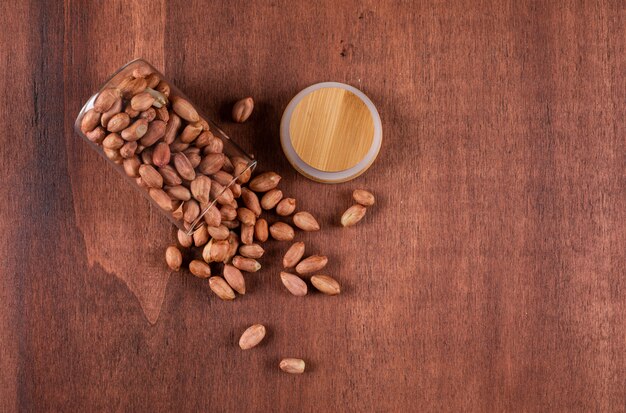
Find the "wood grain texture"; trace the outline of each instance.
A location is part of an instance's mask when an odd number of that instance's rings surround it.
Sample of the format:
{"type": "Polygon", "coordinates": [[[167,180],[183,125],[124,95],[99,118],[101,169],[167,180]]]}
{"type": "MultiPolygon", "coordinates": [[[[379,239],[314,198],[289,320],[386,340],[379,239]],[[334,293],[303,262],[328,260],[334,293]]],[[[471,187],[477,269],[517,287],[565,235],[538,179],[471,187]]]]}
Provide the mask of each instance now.
{"type": "Polygon", "coordinates": [[[353,167],[361,161],[371,148],[374,136],[374,123],[371,112],[364,102],[352,92],[339,88],[326,87],[312,92],[305,96],[295,107],[289,123],[289,136],[296,153],[306,164],[323,171],[330,172],[344,171],[353,167]]]}
{"type": "Polygon", "coordinates": [[[0,411],[626,411],[626,226],[626,110],[626,5],[616,1],[499,1],[351,2],[207,2],[191,1],[39,2],[34,0],[9,4],[1,15],[2,85],[0,156],[6,200],[0,211],[2,265],[0,271],[0,411]],[[71,124],[84,101],[118,66],[140,55],[153,62],[245,149],[256,154],[261,169],[283,174],[282,189],[319,218],[324,231],[298,235],[310,252],[329,255],[328,272],[342,282],[342,295],[293,297],[284,290],[279,279],[280,259],[287,245],[270,245],[261,273],[248,277],[248,294],[230,304],[211,297],[206,281],[168,272],[162,261],[163,249],[175,239],[169,224],[73,133],[71,124]],[[293,95],[308,85],[325,80],[344,82],[362,89],[379,108],[385,137],[378,161],[354,182],[331,186],[310,182],[292,170],[279,148],[278,127],[282,111],[293,95]],[[369,188],[378,202],[358,226],[341,230],[337,221],[355,187],[369,188]],[[243,353],[236,342],[245,328],[257,322],[268,326],[268,338],[257,348],[243,353]],[[228,122],[231,103],[249,94],[255,97],[255,112],[245,125],[228,122]],[[279,372],[278,363],[284,357],[304,358],[308,372],[295,377],[279,372]]]}

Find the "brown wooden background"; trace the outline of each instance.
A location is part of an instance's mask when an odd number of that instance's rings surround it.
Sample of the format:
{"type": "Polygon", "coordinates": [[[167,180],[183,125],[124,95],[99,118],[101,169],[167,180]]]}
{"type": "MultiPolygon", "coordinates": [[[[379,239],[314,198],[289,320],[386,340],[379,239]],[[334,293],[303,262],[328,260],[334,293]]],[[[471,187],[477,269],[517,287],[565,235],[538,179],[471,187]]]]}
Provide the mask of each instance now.
{"type": "Polygon", "coordinates": [[[0,105],[3,202],[0,211],[0,411],[597,411],[626,410],[626,81],[626,5],[620,1],[492,1],[358,2],[333,0],[318,2],[79,1],[47,2],[33,0],[7,3],[0,14],[0,105]],[[278,276],[282,244],[271,247],[261,274],[249,276],[249,295],[227,304],[212,297],[205,281],[167,272],[162,251],[174,239],[170,224],[73,133],[73,121],[82,103],[119,66],[140,55],[155,64],[261,162],[261,169],[275,169],[284,176],[283,189],[322,219],[324,232],[298,237],[331,258],[329,269],[344,285],[344,294],[334,298],[315,294],[300,300],[285,293],[278,276]],[[362,89],[376,104],[383,120],[384,144],[376,164],[358,180],[337,186],[318,185],[295,174],[278,148],[278,129],[281,112],[294,94],[314,82],[343,81],[362,89]],[[371,188],[379,202],[359,226],[343,231],[336,224],[355,187],[371,188]],[[256,321],[267,325],[271,334],[260,348],[244,353],[235,346],[241,330],[256,321]],[[258,107],[249,123],[232,125],[226,114],[234,99],[254,95],[258,107]],[[296,377],[280,373],[276,364],[285,355],[305,358],[310,371],[296,377]]]}

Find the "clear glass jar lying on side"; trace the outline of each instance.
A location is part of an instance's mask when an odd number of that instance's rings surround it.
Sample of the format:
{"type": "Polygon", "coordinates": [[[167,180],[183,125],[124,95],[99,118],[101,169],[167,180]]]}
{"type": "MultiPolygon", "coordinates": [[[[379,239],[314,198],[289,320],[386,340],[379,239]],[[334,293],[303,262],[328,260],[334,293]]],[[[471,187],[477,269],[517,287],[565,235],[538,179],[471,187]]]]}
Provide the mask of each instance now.
{"type": "Polygon", "coordinates": [[[191,234],[205,222],[209,227],[220,223],[220,210],[214,205],[238,207],[234,198],[241,190],[241,183],[247,182],[257,162],[246,154],[181,92],[150,64],[140,58],[121,67],[82,108],[75,122],[75,130],[81,136],[152,203],[158,207],[177,227],[191,234]]]}

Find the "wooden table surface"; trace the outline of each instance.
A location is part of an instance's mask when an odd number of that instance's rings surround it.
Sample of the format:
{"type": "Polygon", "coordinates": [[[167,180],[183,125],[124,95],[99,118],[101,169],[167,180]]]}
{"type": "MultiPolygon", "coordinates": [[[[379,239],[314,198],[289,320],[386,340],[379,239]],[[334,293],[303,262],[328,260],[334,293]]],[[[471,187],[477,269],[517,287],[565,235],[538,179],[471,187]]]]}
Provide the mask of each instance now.
{"type": "Polygon", "coordinates": [[[626,82],[626,5],[619,1],[529,1],[321,2],[179,1],[43,2],[34,0],[11,3],[0,13],[1,159],[4,202],[0,212],[0,412],[9,411],[377,411],[622,411],[626,409],[626,82]],[[261,273],[248,276],[248,295],[228,304],[212,296],[206,281],[166,270],[162,252],[175,239],[171,225],[73,132],[73,122],[82,104],[116,68],[135,57],[144,57],[160,69],[246,150],[256,155],[262,170],[275,170],[284,176],[282,189],[319,217],[324,231],[299,237],[311,251],[330,256],[329,270],[345,287],[342,296],[290,297],[278,277],[284,244],[270,244],[261,273]],[[320,81],[341,81],[358,87],[372,99],[382,116],[384,140],[380,155],[370,170],[353,182],[333,186],[309,182],[291,168],[279,148],[278,129],[283,108],[300,89],[320,81]],[[336,223],[356,187],[372,189],[379,201],[357,227],[342,230],[336,223]],[[264,323],[270,332],[265,343],[245,353],[236,347],[239,334],[251,323],[264,323]],[[232,101],[250,94],[258,106],[247,124],[234,125],[227,116],[232,101]],[[309,370],[299,377],[279,372],[278,360],[288,356],[305,358],[309,370]]]}

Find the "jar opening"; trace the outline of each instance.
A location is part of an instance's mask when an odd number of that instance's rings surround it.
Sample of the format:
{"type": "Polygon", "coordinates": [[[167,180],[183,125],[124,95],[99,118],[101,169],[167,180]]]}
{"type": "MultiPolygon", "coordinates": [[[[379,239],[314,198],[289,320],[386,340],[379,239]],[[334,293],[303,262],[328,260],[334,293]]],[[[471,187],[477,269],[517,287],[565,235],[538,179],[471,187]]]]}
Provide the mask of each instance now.
{"type": "Polygon", "coordinates": [[[239,174],[233,177],[233,178],[228,184],[224,186],[223,190],[210,202],[208,206],[203,209],[195,220],[191,223],[190,227],[187,231],[186,234],[190,236],[195,232],[201,227],[204,216],[217,202],[217,200],[221,194],[232,186],[237,180],[241,176],[247,172],[252,171],[256,168],[257,162],[256,160],[251,160],[248,164],[246,168],[239,174]]]}

